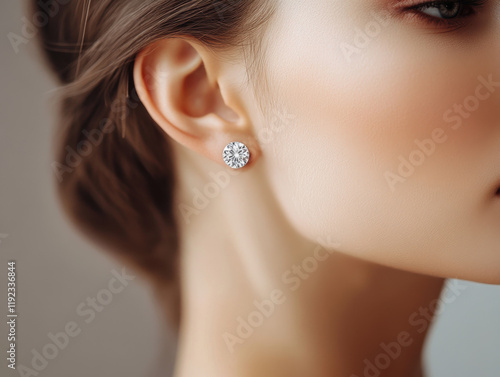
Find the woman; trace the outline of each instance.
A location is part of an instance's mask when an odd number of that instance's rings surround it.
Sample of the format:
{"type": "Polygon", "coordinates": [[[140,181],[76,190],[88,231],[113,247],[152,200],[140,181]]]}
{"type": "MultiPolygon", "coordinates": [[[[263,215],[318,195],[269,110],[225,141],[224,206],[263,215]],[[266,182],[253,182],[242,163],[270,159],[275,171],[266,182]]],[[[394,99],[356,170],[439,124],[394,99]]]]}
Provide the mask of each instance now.
{"type": "MultiPolygon", "coordinates": [[[[70,1],[35,2],[33,17],[39,20],[40,41],[47,60],[61,82],[61,122],[57,132],[57,162],[52,165],[63,206],[78,227],[148,278],[173,322],[179,325],[179,349],[175,376],[423,376],[421,352],[432,317],[448,298],[439,299],[445,278],[457,278],[492,284],[500,284],[500,128],[498,123],[500,96],[500,25],[497,1],[354,0],[350,1],[190,0],[70,1]]],[[[460,295],[460,285],[449,292],[460,295]]]]}

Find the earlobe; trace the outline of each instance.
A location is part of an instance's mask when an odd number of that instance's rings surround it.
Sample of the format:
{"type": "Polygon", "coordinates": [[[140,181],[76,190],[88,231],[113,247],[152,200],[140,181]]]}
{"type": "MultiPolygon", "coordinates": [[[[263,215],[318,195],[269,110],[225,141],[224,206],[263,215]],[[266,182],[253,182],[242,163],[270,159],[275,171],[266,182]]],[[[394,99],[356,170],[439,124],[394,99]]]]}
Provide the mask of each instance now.
{"type": "Polygon", "coordinates": [[[249,118],[238,113],[226,104],[221,91],[219,80],[223,70],[212,53],[204,53],[203,47],[181,38],[170,38],[154,42],[143,50],[136,56],[133,75],[136,89],[141,101],[155,122],[173,139],[188,148],[220,164],[226,164],[222,158],[224,149],[230,142],[238,141],[247,145],[251,156],[250,163],[259,155],[258,144],[252,134],[252,127],[245,123],[249,118]]]}

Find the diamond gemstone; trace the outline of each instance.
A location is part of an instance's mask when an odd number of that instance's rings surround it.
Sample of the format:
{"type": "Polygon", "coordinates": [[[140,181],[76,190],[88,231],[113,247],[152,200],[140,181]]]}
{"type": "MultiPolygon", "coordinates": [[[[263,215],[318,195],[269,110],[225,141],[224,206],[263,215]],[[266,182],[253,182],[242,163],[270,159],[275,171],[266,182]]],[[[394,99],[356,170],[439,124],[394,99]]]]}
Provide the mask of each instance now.
{"type": "Polygon", "coordinates": [[[244,166],[248,163],[250,155],[248,150],[246,146],[239,142],[231,142],[224,148],[223,153],[223,158],[226,164],[230,167],[234,169],[240,168],[244,166]]]}

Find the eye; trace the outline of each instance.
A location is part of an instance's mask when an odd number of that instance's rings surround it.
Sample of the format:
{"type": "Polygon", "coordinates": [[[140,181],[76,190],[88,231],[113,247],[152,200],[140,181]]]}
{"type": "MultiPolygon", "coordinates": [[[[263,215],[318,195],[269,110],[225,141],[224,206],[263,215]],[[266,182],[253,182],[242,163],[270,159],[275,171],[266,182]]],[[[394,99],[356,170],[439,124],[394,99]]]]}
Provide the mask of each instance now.
{"type": "MultiPolygon", "coordinates": [[[[429,22],[434,25],[448,29],[449,27],[454,28],[465,26],[467,18],[474,15],[480,7],[484,5],[488,0],[472,0],[450,1],[441,0],[443,1],[428,1],[424,3],[410,5],[405,7],[407,12],[410,14],[421,20],[429,22]]],[[[409,0],[409,2],[415,3],[415,0],[409,0]]]]}
{"type": "Polygon", "coordinates": [[[452,2],[450,3],[438,3],[432,4],[434,3],[423,5],[419,9],[422,13],[433,17],[445,19],[450,19],[455,18],[461,15],[463,10],[463,5],[458,2],[452,2]]]}

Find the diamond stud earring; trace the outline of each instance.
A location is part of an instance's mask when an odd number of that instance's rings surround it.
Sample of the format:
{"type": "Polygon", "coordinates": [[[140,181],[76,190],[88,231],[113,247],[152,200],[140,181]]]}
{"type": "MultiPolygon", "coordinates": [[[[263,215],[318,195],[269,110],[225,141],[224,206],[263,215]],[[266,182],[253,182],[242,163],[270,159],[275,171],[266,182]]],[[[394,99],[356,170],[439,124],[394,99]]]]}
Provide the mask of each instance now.
{"type": "Polygon", "coordinates": [[[243,143],[237,142],[231,142],[224,148],[223,153],[223,158],[226,164],[233,169],[237,169],[241,168],[247,164],[249,160],[250,154],[248,149],[243,143]]]}

